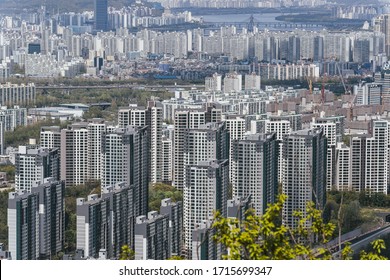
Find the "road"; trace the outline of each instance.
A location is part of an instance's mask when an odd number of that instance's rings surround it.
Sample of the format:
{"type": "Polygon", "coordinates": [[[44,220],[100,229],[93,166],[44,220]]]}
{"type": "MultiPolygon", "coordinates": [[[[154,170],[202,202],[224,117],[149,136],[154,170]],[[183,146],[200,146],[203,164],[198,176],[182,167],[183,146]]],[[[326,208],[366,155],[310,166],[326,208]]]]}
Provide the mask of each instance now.
{"type": "MultiPolygon", "coordinates": [[[[354,242],[354,240],[350,240],[351,244],[351,248],[354,252],[358,252],[363,249],[371,242],[377,239],[379,239],[383,236],[390,234],[390,224],[387,223],[381,230],[375,231],[371,234],[361,240],[354,242]]],[[[340,254],[340,251],[333,253],[332,255],[333,257],[337,259],[340,254]]]]}

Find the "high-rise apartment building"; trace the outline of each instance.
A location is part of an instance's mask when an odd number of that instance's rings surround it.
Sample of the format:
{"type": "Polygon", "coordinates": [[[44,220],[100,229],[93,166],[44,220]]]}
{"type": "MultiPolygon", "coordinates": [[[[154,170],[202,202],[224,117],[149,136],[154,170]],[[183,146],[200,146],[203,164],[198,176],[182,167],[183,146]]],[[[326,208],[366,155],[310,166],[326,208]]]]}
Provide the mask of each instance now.
{"type": "Polygon", "coordinates": [[[59,126],[43,126],[45,127],[41,127],[40,136],[40,146],[43,148],[51,149],[56,148],[60,151],[61,147],[61,131],[59,126]]]}
{"type": "Polygon", "coordinates": [[[19,108],[21,107],[15,105],[13,108],[8,108],[5,106],[1,106],[0,109],[0,122],[2,122],[4,127],[4,131],[14,131],[16,127],[21,126],[27,126],[27,109],[25,108],[19,108]]]}
{"type": "Polygon", "coordinates": [[[22,260],[35,260],[39,258],[39,216],[38,212],[39,206],[39,198],[38,193],[28,193],[25,191],[20,191],[18,192],[13,192],[9,193],[7,218],[8,230],[8,236],[9,250],[11,254],[11,259],[22,260]]]}
{"type": "MultiPolygon", "coordinates": [[[[229,160],[229,134],[227,130],[225,122],[219,123],[209,123],[201,125],[197,128],[191,129],[188,130],[185,137],[184,148],[184,169],[186,165],[195,165],[202,161],[217,160],[229,160]]],[[[187,179],[185,177],[184,181],[187,179]]]]}
{"type": "Polygon", "coordinates": [[[146,215],[148,208],[148,189],[149,185],[148,174],[148,150],[147,127],[140,127],[128,126],[125,128],[118,128],[112,131],[108,131],[103,134],[102,151],[102,186],[111,186],[123,181],[128,185],[133,188],[134,192],[135,216],[146,215]]]}
{"type": "Polygon", "coordinates": [[[162,131],[163,115],[162,106],[160,102],[153,101],[149,101],[147,108],[147,123],[146,123],[148,131],[149,144],[149,174],[151,183],[162,182],[162,158],[160,155],[162,148],[162,131]]]}
{"type": "Polygon", "coordinates": [[[324,134],[327,138],[328,147],[327,150],[327,190],[330,191],[336,184],[336,147],[337,143],[342,141],[342,137],[344,134],[344,116],[337,116],[333,117],[328,117],[313,119],[312,128],[316,128],[323,127],[324,134]]]}
{"type": "Polygon", "coordinates": [[[31,192],[31,189],[34,183],[39,182],[43,183],[44,178],[52,177],[55,181],[60,179],[60,161],[58,151],[58,149],[47,149],[34,146],[19,146],[19,150],[15,157],[15,164],[16,168],[15,175],[15,190],[19,191],[23,190],[27,192],[31,192]]]}
{"type": "Polygon", "coordinates": [[[51,178],[47,178],[42,182],[38,182],[33,185],[30,194],[25,191],[13,192],[9,194],[8,207],[8,230],[9,249],[12,259],[21,260],[50,259],[63,250],[65,237],[65,187],[63,182],[54,180],[51,178]]]}
{"type": "MultiPolygon", "coordinates": [[[[229,133],[230,140],[229,147],[229,159],[233,158],[232,157],[232,142],[235,140],[241,140],[243,137],[246,131],[246,121],[244,117],[240,115],[226,115],[225,118],[226,127],[229,133]]],[[[233,162],[229,162],[229,171],[230,181],[232,181],[232,174],[234,174],[235,170],[235,166],[233,162]]]]}
{"type": "Polygon", "coordinates": [[[71,125],[69,125],[67,129],[61,129],[61,179],[65,181],[66,186],[73,186],[83,184],[87,181],[88,161],[88,123],[74,123],[71,125]]]}
{"type": "Polygon", "coordinates": [[[353,135],[350,137],[351,161],[351,187],[353,191],[359,192],[364,191],[365,187],[366,175],[365,173],[366,167],[366,147],[367,139],[371,136],[366,134],[364,135],[353,135]]]}
{"type": "Polygon", "coordinates": [[[170,258],[171,254],[169,244],[169,215],[159,215],[157,211],[150,211],[147,216],[143,215],[136,218],[135,229],[135,251],[135,260],[145,260],[149,259],[158,260],[165,260],[170,258]]]}
{"type": "Polygon", "coordinates": [[[389,170],[388,166],[389,162],[389,148],[388,150],[389,142],[389,122],[385,120],[373,120],[371,127],[371,131],[372,137],[366,139],[365,182],[364,187],[364,191],[370,194],[373,193],[382,193],[387,194],[388,178],[388,174],[389,170]]]}
{"type": "Polygon", "coordinates": [[[231,175],[231,181],[233,188],[233,196],[242,197],[251,197],[252,205],[257,215],[262,215],[265,211],[269,203],[274,203],[276,199],[278,184],[278,164],[277,160],[278,152],[278,143],[276,137],[276,133],[270,134],[257,134],[247,135],[243,140],[234,140],[233,142],[231,163],[236,167],[231,175]]]}
{"type": "Polygon", "coordinates": [[[87,130],[87,180],[101,180],[102,160],[102,137],[106,130],[106,122],[102,119],[93,119],[88,121],[87,130]]]}
{"type": "Polygon", "coordinates": [[[19,84],[21,85],[15,84],[8,83],[4,84],[0,84],[0,103],[2,106],[25,105],[23,106],[31,105],[35,104],[36,98],[36,89],[35,84],[31,83],[27,84],[19,84]]]}
{"type": "Polygon", "coordinates": [[[201,162],[195,165],[186,165],[186,179],[183,196],[184,199],[183,206],[184,211],[183,216],[186,254],[189,259],[192,255],[192,233],[196,228],[196,224],[200,223],[204,220],[210,219],[213,215],[213,211],[218,211],[224,216],[226,216],[227,208],[227,200],[228,184],[229,180],[228,175],[229,171],[228,160],[220,161],[213,160],[211,161],[201,162]]]}
{"type": "Polygon", "coordinates": [[[222,248],[221,244],[217,244],[213,239],[215,233],[215,229],[212,228],[212,223],[213,223],[212,219],[208,219],[195,224],[195,228],[192,232],[192,255],[191,260],[220,260],[222,255],[222,248]]]}
{"type": "Polygon", "coordinates": [[[290,121],[285,119],[271,119],[271,120],[265,122],[265,129],[266,133],[276,133],[276,138],[278,142],[279,146],[278,161],[278,181],[281,182],[283,181],[283,176],[282,172],[284,163],[281,151],[283,150],[283,146],[284,144],[283,139],[285,136],[290,134],[292,130],[290,121]]]}
{"type": "Polygon", "coordinates": [[[0,123],[0,155],[4,155],[5,147],[5,133],[4,124],[1,120],[0,123]]]}
{"type": "MultiPolygon", "coordinates": [[[[282,191],[288,197],[283,207],[282,216],[282,223],[292,228],[298,227],[298,219],[293,216],[294,211],[302,211],[305,216],[306,212],[306,206],[308,202],[313,201],[317,209],[323,209],[326,201],[326,161],[327,141],[322,128],[317,129],[296,131],[284,137],[283,142],[283,168],[282,172],[283,176],[282,191]]],[[[308,220],[308,226],[311,224],[308,220]]]]}
{"type": "Polygon", "coordinates": [[[351,187],[353,191],[366,192],[370,194],[375,193],[388,193],[387,187],[389,178],[389,151],[388,147],[389,143],[389,122],[385,120],[373,120],[371,123],[368,135],[351,135],[351,172],[351,187]]]}
{"type": "Polygon", "coordinates": [[[351,181],[351,150],[348,146],[341,142],[338,142],[336,148],[336,176],[335,185],[337,190],[340,191],[350,191],[352,190],[351,181]]]}
{"type": "Polygon", "coordinates": [[[129,125],[138,126],[145,126],[147,121],[147,115],[146,117],[147,112],[144,107],[137,106],[134,104],[132,104],[128,107],[124,107],[119,109],[118,114],[118,121],[119,127],[123,128],[129,125]]]}
{"type": "Polygon", "coordinates": [[[161,204],[160,211],[161,215],[167,215],[169,220],[169,242],[168,246],[169,246],[171,255],[180,255],[184,244],[183,243],[183,202],[179,201],[175,203],[169,198],[161,200],[161,204]]]}
{"type": "Polygon", "coordinates": [[[76,249],[84,251],[84,257],[97,257],[102,249],[106,251],[108,258],[118,258],[120,254],[122,245],[127,245],[134,249],[134,204],[133,189],[123,182],[111,186],[103,187],[101,197],[95,194],[89,195],[87,200],[80,198],[77,199],[77,242],[76,249]]]}
{"type": "Polygon", "coordinates": [[[261,88],[261,81],[260,76],[255,74],[256,73],[251,73],[253,74],[245,75],[245,90],[260,90],[261,88]]]}
{"type": "Polygon", "coordinates": [[[227,218],[235,218],[241,221],[245,220],[246,215],[248,210],[253,208],[253,206],[251,200],[251,195],[246,196],[248,197],[243,197],[233,196],[233,198],[227,201],[227,218]]]}
{"type": "Polygon", "coordinates": [[[161,181],[167,183],[171,183],[173,179],[172,173],[173,167],[173,148],[172,150],[173,145],[172,140],[164,136],[162,137],[161,154],[160,152],[161,161],[161,181]]]}
{"type": "Polygon", "coordinates": [[[226,75],[224,79],[224,92],[227,93],[236,92],[240,92],[242,89],[242,75],[235,73],[230,73],[226,75]]]}
{"type": "Polygon", "coordinates": [[[210,77],[206,77],[205,80],[205,90],[208,91],[221,91],[222,89],[222,77],[220,74],[216,73],[215,73],[210,77]]]}
{"type": "Polygon", "coordinates": [[[185,139],[188,129],[197,128],[201,125],[205,123],[206,112],[201,110],[175,110],[174,133],[174,161],[173,168],[174,172],[173,177],[173,183],[176,188],[183,191],[184,177],[184,161],[185,143],[185,139]]]}
{"type": "Polygon", "coordinates": [[[43,182],[34,184],[31,192],[38,193],[39,197],[39,250],[41,259],[49,259],[58,253],[63,250],[65,241],[65,185],[63,181],[58,181],[51,178],[46,178],[43,182]]]}
{"type": "Polygon", "coordinates": [[[147,126],[149,142],[149,160],[150,180],[152,183],[161,182],[162,170],[162,159],[159,155],[161,151],[162,137],[163,109],[161,103],[153,100],[149,101],[146,110],[144,107],[140,107],[133,105],[126,108],[120,108],[118,115],[118,120],[119,126],[123,128],[129,125],[140,127],[143,126],[147,126]]]}

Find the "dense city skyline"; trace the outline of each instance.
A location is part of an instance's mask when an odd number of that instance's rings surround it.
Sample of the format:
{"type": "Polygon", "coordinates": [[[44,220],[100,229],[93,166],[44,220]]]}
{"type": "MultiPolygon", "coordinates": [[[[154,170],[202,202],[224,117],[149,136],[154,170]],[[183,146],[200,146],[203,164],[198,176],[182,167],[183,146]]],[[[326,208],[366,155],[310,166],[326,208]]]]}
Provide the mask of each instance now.
{"type": "Polygon", "coordinates": [[[386,2],[358,3],[348,6],[322,1],[184,1],[164,0],[153,2],[137,1],[126,6],[111,7],[113,1],[94,0],[93,7],[70,11],[53,10],[49,2],[20,11],[0,9],[0,157],[8,203],[0,209],[7,217],[8,236],[1,247],[0,258],[13,259],[119,259],[124,244],[130,248],[136,260],[177,258],[192,259],[220,259],[229,254],[229,248],[213,241],[215,210],[224,218],[246,219],[245,211],[250,208],[261,217],[278,199],[279,195],[287,195],[277,223],[293,232],[301,225],[311,227],[314,217],[306,220],[308,203],[322,213],[326,222],[338,222],[339,236],[331,242],[333,258],[337,258],[336,242],[347,241],[352,233],[359,236],[373,235],[372,229],[388,230],[389,208],[363,219],[361,207],[371,201],[390,201],[390,7],[386,2]],[[356,198],[345,205],[333,197],[344,192],[356,198]],[[348,210],[343,223],[338,212],[343,207],[348,210]],[[245,12],[240,17],[235,17],[234,8],[245,12]],[[215,7],[227,11],[213,14],[215,7]],[[150,199],[160,197],[151,207],[150,199]],[[36,133],[23,132],[35,127],[36,133]],[[295,211],[302,211],[300,219],[295,211]],[[257,13],[248,12],[253,7],[257,13]]]}

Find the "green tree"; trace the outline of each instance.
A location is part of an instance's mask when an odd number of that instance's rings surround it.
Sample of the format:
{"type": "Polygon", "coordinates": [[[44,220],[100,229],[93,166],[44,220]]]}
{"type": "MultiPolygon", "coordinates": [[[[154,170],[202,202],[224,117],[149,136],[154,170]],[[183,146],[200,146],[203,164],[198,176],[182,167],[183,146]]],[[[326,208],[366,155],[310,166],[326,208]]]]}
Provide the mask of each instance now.
{"type": "MultiPolygon", "coordinates": [[[[308,203],[305,216],[302,212],[295,212],[294,215],[298,221],[298,226],[292,229],[279,222],[282,208],[287,196],[281,194],[275,204],[270,204],[265,213],[261,217],[254,215],[253,210],[248,211],[245,219],[241,221],[235,218],[223,218],[219,212],[215,212],[215,219],[213,225],[215,231],[214,240],[228,248],[228,254],[223,256],[224,259],[240,260],[244,259],[253,260],[280,260],[303,259],[313,260],[316,259],[332,259],[332,254],[325,245],[333,235],[336,226],[332,223],[325,223],[322,217],[321,211],[315,208],[312,202],[308,203]]],[[[351,248],[348,244],[343,250],[341,254],[341,259],[350,259],[352,254],[351,248]]],[[[380,245],[375,245],[375,248],[383,248],[384,244],[380,245]]],[[[377,250],[372,254],[377,255],[381,252],[377,250]]]]}
{"type": "Polygon", "coordinates": [[[182,201],[183,197],[182,192],[178,190],[174,187],[173,186],[161,183],[155,183],[157,184],[152,184],[149,189],[149,210],[152,211],[159,211],[161,203],[161,200],[167,198],[171,198],[173,202],[182,201]]]}
{"type": "Polygon", "coordinates": [[[7,244],[8,244],[8,235],[7,216],[8,200],[9,192],[13,192],[14,190],[15,189],[10,189],[8,190],[0,191],[0,243],[7,244]]]}
{"type": "Polygon", "coordinates": [[[95,180],[86,182],[84,185],[82,185],[67,187],[65,191],[65,242],[64,249],[66,253],[73,253],[76,249],[76,198],[85,198],[91,194],[100,194],[100,182],[95,180]]]}
{"type": "Polygon", "coordinates": [[[121,248],[121,250],[119,260],[134,260],[134,251],[127,245],[123,245],[121,248]]]}
{"type": "Polygon", "coordinates": [[[360,259],[363,260],[386,260],[387,258],[383,256],[381,256],[382,250],[384,250],[386,249],[385,242],[382,240],[376,240],[372,242],[371,243],[373,250],[373,252],[368,252],[368,253],[364,250],[363,249],[360,253],[360,259]]]}

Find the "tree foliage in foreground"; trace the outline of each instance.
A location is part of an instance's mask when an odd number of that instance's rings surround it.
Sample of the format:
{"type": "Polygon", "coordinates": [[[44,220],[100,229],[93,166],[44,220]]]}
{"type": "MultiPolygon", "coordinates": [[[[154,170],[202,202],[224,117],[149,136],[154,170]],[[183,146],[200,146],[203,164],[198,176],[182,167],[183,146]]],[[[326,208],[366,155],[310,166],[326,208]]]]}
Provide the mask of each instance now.
{"type": "Polygon", "coordinates": [[[119,260],[134,260],[135,254],[133,250],[127,245],[123,245],[121,248],[120,257],[119,255],[119,260]]]}
{"type": "MultiPolygon", "coordinates": [[[[255,215],[251,209],[247,214],[246,219],[242,221],[236,218],[224,218],[217,211],[213,225],[215,231],[214,240],[222,244],[228,248],[228,254],[223,256],[223,259],[238,260],[286,260],[299,259],[304,260],[327,259],[332,259],[332,254],[325,244],[330,241],[336,226],[332,223],[325,223],[322,217],[321,211],[315,208],[313,203],[308,203],[305,216],[302,212],[295,212],[294,215],[298,220],[298,225],[294,230],[288,227],[279,222],[283,205],[287,198],[285,195],[280,195],[276,203],[269,205],[264,215],[260,217],[255,215]]],[[[383,242],[381,240],[373,242],[374,252],[368,253],[362,252],[361,259],[384,259],[380,255],[382,249],[385,247],[383,242]]],[[[350,246],[346,245],[341,254],[341,259],[350,259],[353,253],[350,246]]]]}

